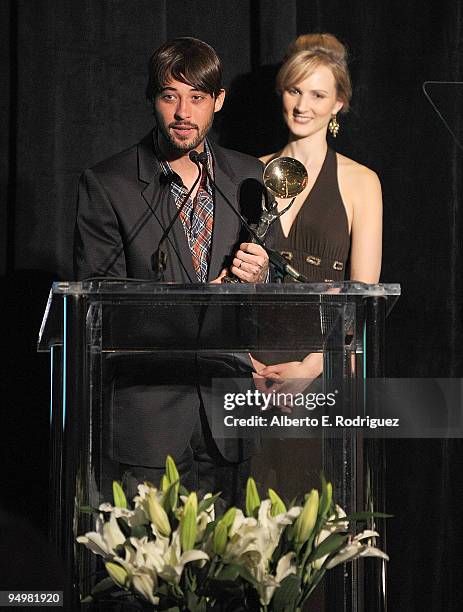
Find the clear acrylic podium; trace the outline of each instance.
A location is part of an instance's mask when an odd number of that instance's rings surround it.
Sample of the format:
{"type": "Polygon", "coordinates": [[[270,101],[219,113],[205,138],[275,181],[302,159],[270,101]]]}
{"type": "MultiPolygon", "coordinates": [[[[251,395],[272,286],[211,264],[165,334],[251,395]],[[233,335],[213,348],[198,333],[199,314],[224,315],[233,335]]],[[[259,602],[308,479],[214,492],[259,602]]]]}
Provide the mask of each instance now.
{"type": "MultiPolygon", "coordinates": [[[[324,376],[343,378],[384,376],[385,317],[401,292],[398,285],[366,285],[359,283],[227,285],[184,285],[115,280],[72,283],[62,282],[53,284],[41,327],[38,350],[50,352],[51,396],[50,537],[63,557],[68,577],[67,596],[78,610],[80,596],[88,594],[95,579],[96,558],[84,547],[75,543],[75,537],[93,528],[91,515],[80,512],[82,506],[96,506],[107,499],[113,475],[105,472],[105,456],[108,440],[112,436],[108,397],[116,358],[119,371],[139,359],[170,360],[175,373],[175,355],[269,352],[282,361],[289,361],[292,356],[319,352],[324,354],[324,376]]],[[[339,438],[321,434],[320,439],[266,441],[254,459],[251,471],[258,483],[304,492],[319,484],[318,475],[321,469],[332,483],[336,500],[348,512],[364,510],[386,511],[384,495],[384,456],[381,440],[364,440],[360,434],[347,431],[339,438]]],[[[341,567],[328,573],[316,610],[374,612],[386,609],[386,583],[384,561],[374,559],[341,567]]],[[[378,527],[381,534],[380,548],[387,550],[383,521],[378,527]]]]}

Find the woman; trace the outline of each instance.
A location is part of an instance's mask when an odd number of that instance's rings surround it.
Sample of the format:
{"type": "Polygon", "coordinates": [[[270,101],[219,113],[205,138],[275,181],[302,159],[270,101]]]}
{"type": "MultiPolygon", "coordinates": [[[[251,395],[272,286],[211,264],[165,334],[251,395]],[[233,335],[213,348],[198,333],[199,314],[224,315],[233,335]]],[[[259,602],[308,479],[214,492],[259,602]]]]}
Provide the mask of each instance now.
{"type": "MultiPolygon", "coordinates": [[[[346,48],[332,34],[310,34],[301,36],[291,46],[288,55],[277,76],[276,87],[282,99],[283,116],[289,130],[289,142],[278,152],[263,156],[261,160],[266,163],[277,157],[288,156],[303,162],[308,172],[308,184],[289,210],[273,224],[268,237],[268,245],[279,251],[289,259],[292,265],[312,282],[339,281],[347,279],[369,283],[377,283],[380,277],[382,241],[382,199],[379,179],[373,171],[349,158],[337,153],[327,145],[327,130],[336,138],[339,129],[338,114],[347,112],[352,92],[346,57],[346,48]]],[[[267,379],[267,391],[271,380],[279,391],[285,391],[284,379],[313,379],[322,372],[322,355],[313,353],[300,360],[268,366],[254,358],[253,364],[259,375],[267,379]]],[[[288,204],[286,199],[277,202],[280,210],[288,204]]],[[[290,390],[295,392],[294,383],[290,390]]]]}

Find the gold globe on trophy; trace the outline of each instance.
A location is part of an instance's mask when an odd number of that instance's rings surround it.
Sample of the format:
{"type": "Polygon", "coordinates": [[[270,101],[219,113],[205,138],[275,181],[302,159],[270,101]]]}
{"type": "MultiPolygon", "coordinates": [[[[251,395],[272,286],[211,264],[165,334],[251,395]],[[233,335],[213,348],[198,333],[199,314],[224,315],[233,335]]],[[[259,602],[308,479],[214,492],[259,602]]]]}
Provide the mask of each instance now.
{"type": "Polygon", "coordinates": [[[296,159],[289,157],[279,157],[268,162],[264,169],[263,176],[263,181],[266,188],[275,196],[284,199],[294,198],[305,189],[308,179],[307,171],[304,165],[296,159]]]}
{"type": "Polygon", "coordinates": [[[307,185],[308,178],[308,174],[304,165],[296,159],[289,157],[279,157],[268,162],[264,169],[263,176],[263,182],[268,191],[274,196],[284,199],[291,199],[290,203],[282,210],[278,212],[278,205],[274,199],[268,207],[263,209],[262,214],[256,232],[259,239],[264,240],[271,224],[289,210],[293,203],[297,195],[303,191],[307,185]]]}

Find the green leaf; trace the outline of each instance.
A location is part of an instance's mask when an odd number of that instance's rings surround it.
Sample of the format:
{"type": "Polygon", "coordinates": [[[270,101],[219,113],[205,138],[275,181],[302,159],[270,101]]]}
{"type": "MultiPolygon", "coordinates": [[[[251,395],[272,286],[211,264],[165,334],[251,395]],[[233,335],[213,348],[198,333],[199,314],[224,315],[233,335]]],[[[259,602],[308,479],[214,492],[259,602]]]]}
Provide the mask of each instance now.
{"type": "Polygon", "coordinates": [[[216,577],[216,580],[225,581],[235,581],[240,575],[241,566],[237,564],[226,564],[220,572],[216,577]]]}
{"type": "Polygon", "coordinates": [[[106,593],[109,590],[114,589],[115,585],[113,579],[109,577],[106,577],[103,579],[94,586],[91,592],[93,597],[102,593],[106,593]]]}
{"type": "Polygon", "coordinates": [[[378,512],[373,512],[366,511],[362,512],[353,513],[345,517],[339,517],[329,521],[333,523],[347,521],[352,522],[357,521],[361,522],[366,521],[371,518],[392,518],[394,515],[378,512]]]}
{"type": "Polygon", "coordinates": [[[88,514],[92,514],[97,513],[99,512],[98,508],[95,508],[91,506],[81,506],[79,509],[81,513],[88,514]]]}
{"type": "Polygon", "coordinates": [[[235,587],[240,576],[242,578],[252,585],[256,585],[256,581],[250,572],[245,566],[238,564],[231,563],[225,565],[223,567],[218,575],[211,579],[212,582],[216,583],[222,583],[225,589],[227,585],[235,587]]]}
{"type": "Polygon", "coordinates": [[[308,558],[308,562],[312,562],[326,555],[328,555],[341,548],[346,543],[348,539],[348,535],[344,535],[337,533],[329,535],[317,548],[315,548],[312,552],[308,558]]]}
{"type": "Polygon", "coordinates": [[[298,497],[296,496],[293,498],[292,498],[290,502],[288,507],[291,508],[295,506],[296,505],[303,505],[297,503],[298,499],[298,497]]]}
{"type": "Polygon", "coordinates": [[[315,576],[315,577],[303,599],[301,603],[302,603],[307,600],[312,593],[315,589],[322,579],[327,570],[323,567],[315,576]]]}
{"type": "Polygon", "coordinates": [[[189,612],[206,612],[206,601],[202,598],[200,598],[194,593],[190,591],[187,594],[187,603],[189,612]]]}
{"type": "Polygon", "coordinates": [[[204,532],[203,540],[205,541],[215,528],[219,521],[219,519],[217,519],[208,523],[204,532]]]}
{"type": "Polygon", "coordinates": [[[272,599],[272,608],[274,612],[284,612],[287,610],[295,610],[301,591],[301,579],[297,575],[291,574],[284,579],[276,590],[272,599]]]}
{"type": "Polygon", "coordinates": [[[215,494],[210,497],[202,499],[198,506],[198,514],[203,511],[206,511],[211,505],[215,503],[222,493],[220,492],[216,494],[215,494]]]}
{"type": "Polygon", "coordinates": [[[145,525],[137,525],[131,528],[131,534],[130,534],[132,537],[140,539],[144,537],[148,537],[150,534],[152,537],[151,529],[149,532],[145,525]]]}
{"type": "Polygon", "coordinates": [[[122,508],[127,509],[127,502],[126,497],[121,485],[118,481],[114,481],[112,486],[113,492],[114,506],[122,508]]]}
{"type": "Polygon", "coordinates": [[[120,529],[125,537],[127,538],[131,537],[132,533],[131,527],[129,526],[127,522],[123,517],[120,517],[116,519],[116,520],[120,529]]]}

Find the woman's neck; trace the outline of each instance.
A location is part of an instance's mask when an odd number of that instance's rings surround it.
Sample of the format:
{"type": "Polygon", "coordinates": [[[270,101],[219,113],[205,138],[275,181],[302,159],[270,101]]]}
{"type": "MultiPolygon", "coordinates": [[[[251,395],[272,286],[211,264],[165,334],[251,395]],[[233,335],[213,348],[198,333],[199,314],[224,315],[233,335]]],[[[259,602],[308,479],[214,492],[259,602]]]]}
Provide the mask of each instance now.
{"type": "Polygon", "coordinates": [[[326,156],[328,147],[325,135],[322,131],[307,138],[290,138],[288,143],[284,148],[281,155],[289,156],[295,158],[306,166],[310,166],[315,167],[322,164],[326,156]]]}

